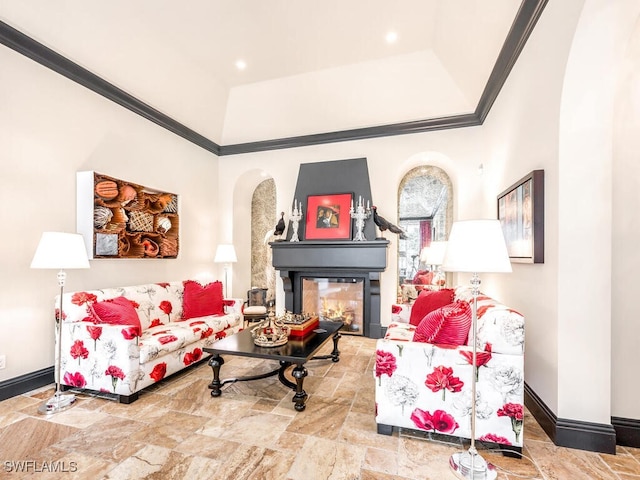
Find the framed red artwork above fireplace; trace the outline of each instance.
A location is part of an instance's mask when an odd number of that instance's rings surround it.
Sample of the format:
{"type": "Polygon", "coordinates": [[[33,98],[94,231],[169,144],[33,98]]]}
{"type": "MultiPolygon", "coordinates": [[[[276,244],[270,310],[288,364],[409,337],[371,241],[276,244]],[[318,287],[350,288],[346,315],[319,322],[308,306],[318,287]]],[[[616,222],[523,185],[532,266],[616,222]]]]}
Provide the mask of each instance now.
{"type": "Polygon", "coordinates": [[[305,227],[305,240],[351,240],[351,220],[350,209],[353,196],[351,193],[342,193],[340,194],[312,195],[307,196],[307,203],[305,227]]]}

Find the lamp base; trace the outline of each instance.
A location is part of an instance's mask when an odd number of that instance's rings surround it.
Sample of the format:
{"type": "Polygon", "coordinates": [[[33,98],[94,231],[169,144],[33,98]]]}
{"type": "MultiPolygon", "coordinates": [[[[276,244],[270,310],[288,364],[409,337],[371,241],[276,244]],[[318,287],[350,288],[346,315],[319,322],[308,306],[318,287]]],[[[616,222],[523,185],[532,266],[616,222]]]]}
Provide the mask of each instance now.
{"type": "Polygon", "coordinates": [[[76,399],[75,395],[71,394],[63,394],[57,392],[55,395],[41,405],[38,409],[38,414],[49,415],[57,413],[67,409],[75,405],[76,399]]]}
{"type": "Polygon", "coordinates": [[[457,478],[465,480],[495,480],[497,477],[497,472],[494,465],[487,462],[477,453],[473,454],[468,451],[456,453],[451,456],[449,462],[451,471],[457,478]]]}

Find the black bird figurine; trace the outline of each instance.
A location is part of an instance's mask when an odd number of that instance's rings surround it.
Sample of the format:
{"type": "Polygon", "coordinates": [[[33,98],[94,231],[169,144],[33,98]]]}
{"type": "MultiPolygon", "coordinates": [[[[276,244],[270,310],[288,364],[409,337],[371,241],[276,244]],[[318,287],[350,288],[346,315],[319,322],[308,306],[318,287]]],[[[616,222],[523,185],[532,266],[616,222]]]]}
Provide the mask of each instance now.
{"type": "Polygon", "coordinates": [[[377,207],[372,205],[374,223],[379,227],[381,233],[387,230],[393,233],[398,234],[401,239],[406,239],[406,235],[404,231],[397,226],[393,224],[377,213],[377,207]]]}
{"type": "Polygon", "coordinates": [[[274,231],[274,235],[277,236],[281,236],[284,232],[286,227],[284,219],[285,212],[281,212],[281,217],[277,223],[275,228],[274,231]]]}

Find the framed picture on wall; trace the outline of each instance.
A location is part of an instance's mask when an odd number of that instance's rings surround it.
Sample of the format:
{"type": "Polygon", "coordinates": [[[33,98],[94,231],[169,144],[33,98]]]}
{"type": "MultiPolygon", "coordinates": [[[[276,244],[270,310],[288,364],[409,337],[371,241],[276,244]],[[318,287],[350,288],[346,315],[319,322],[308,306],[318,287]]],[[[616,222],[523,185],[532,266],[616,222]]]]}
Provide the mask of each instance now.
{"type": "Polygon", "coordinates": [[[512,262],[521,263],[544,263],[544,170],[534,170],[504,191],[498,196],[497,203],[498,216],[503,230],[509,256],[512,262]]]}
{"type": "Polygon", "coordinates": [[[305,227],[305,240],[351,240],[351,222],[350,209],[353,196],[350,192],[341,194],[313,195],[307,196],[307,203],[305,227]]]}

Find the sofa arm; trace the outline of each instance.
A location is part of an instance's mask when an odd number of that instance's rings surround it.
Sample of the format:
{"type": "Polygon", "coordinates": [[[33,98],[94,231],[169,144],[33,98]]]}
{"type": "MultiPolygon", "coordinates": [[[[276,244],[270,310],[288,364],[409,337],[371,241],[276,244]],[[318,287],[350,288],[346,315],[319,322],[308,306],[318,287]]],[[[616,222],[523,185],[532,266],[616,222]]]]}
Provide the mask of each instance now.
{"type": "Polygon", "coordinates": [[[243,299],[237,298],[231,298],[229,299],[224,299],[224,308],[225,314],[238,314],[238,315],[242,313],[243,299]]]}
{"type": "Polygon", "coordinates": [[[523,355],[496,354],[482,351],[478,356],[478,368],[472,367],[472,349],[467,346],[452,347],[415,342],[381,339],[376,342],[376,362],[374,372],[375,381],[376,421],[379,425],[395,426],[467,438],[471,436],[470,420],[472,376],[477,376],[477,388],[476,405],[477,411],[476,438],[506,445],[522,446],[522,417],[524,397],[523,355]],[[520,418],[513,421],[507,415],[520,411],[520,418]]]}
{"type": "Polygon", "coordinates": [[[137,384],[141,379],[142,372],[139,365],[140,354],[136,332],[137,328],[133,326],[121,325],[99,324],[88,322],[77,322],[67,323],[63,322],[61,336],[61,376],[60,383],[71,387],[84,388],[122,395],[130,395],[137,390],[137,384]]]}

